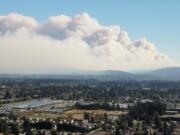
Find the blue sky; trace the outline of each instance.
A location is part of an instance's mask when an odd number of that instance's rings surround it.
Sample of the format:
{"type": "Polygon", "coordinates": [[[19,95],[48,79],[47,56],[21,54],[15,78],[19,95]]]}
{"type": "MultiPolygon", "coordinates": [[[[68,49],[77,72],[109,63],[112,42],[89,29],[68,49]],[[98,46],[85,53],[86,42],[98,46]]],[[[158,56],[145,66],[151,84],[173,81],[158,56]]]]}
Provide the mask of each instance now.
{"type": "Polygon", "coordinates": [[[62,14],[73,16],[82,12],[86,12],[95,18],[101,23],[107,25],[115,25],[113,24],[119,25],[122,29],[127,31],[132,39],[146,38],[150,41],[154,43],[159,50],[167,54],[172,58],[179,62],[180,62],[180,52],[179,54],[180,46],[180,37],[179,39],[180,31],[180,16],[179,18],[180,10],[180,0],[28,0],[30,1],[24,0],[1,0],[0,5],[0,15],[4,15],[13,12],[21,13],[22,14],[33,17],[40,21],[44,21],[50,16],[62,14]]]}

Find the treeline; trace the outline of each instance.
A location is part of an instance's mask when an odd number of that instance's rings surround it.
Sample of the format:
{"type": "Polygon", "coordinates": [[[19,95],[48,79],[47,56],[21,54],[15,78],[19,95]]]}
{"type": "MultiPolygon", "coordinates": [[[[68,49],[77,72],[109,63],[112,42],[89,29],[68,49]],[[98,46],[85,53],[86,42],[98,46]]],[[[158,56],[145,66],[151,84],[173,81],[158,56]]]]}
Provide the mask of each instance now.
{"type": "Polygon", "coordinates": [[[96,103],[86,104],[76,103],[75,107],[78,109],[93,110],[101,109],[106,110],[110,110],[108,111],[113,110],[121,110],[122,111],[126,109],[127,108],[120,107],[120,106],[116,104],[112,104],[108,103],[104,102],[106,103],[96,103]]]}
{"type": "Polygon", "coordinates": [[[19,80],[8,80],[0,81],[0,100],[9,99],[23,99],[25,100],[30,98],[34,98],[53,97],[61,99],[69,99],[76,100],[83,99],[91,101],[100,101],[107,102],[112,100],[117,101],[122,100],[121,98],[129,96],[129,100],[134,101],[135,98],[147,98],[157,100],[162,100],[163,98],[167,98],[172,99],[172,96],[177,97],[180,95],[180,82],[168,82],[148,81],[144,81],[140,82],[134,81],[112,81],[106,82],[94,80],[83,80],[51,79],[23,79],[19,80]],[[143,88],[148,88],[148,90],[143,88]]]}
{"type": "Polygon", "coordinates": [[[158,102],[148,102],[146,103],[138,103],[134,106],[131,107],[129,111],[129,116],[130,116],[134,119],[138,120],[142,120],[146,122],[147,123],[153,122],[157,122],[160,119],[159,116],[164,114],[166,110],[166,105],[164,103],[158,102]]]}
{"type": "Polygon", "coordinates": [[[83,127],[81,123],[81,125],[74,124],[69,122],[67,123],[63,122],[63,123],[48,121],[50,120],[42,121],[44,120],[38,121],[30,121],[30,120],[25,118],[23,121],[22,125],[19,125],[21,124],[14,121],[15,122],[7,122],[7,120],[4,120],[0,119],[0,133],[3,133],[3,135],[7,135],[11,134],[11,133],[15,135],[19,135],[21,133],[25,133],[27,135],[33,135],[34,130],[39,135],[46,135],[42,132],[40,131],[44,130],[48,130],[51,131],[51,134],[57,134],[57,132],[76,132],[87,133],[94,129],[93,128],[91,129],[83,127]]]}

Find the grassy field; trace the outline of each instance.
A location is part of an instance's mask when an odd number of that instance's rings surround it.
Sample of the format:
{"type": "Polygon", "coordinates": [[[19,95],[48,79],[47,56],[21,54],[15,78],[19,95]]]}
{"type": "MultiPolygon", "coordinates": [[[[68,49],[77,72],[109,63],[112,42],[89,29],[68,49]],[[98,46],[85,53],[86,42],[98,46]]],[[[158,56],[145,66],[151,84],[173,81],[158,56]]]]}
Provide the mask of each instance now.
{"type": "Polygon", "coordinates": [[[66,111],[65,114],[70,117],[74,119],[81,120],[85,119],[84,118],[84,113],[87,112],[92,113],[94,115],[104,115],[106,113],[108,115],[113,116],[117,116],[122,115],[127,113],[128,112],[116,111],[112,111],[98,110],[81,110],[73,109],[75,110],[66,111]]]}
{"type": "Polygon", "coordinates": [[[24,117],[24,116],[34,119],[46,119],[44,118],[49,119],[47,118],[54,119],[70,119],[83,120],[84,118],[84,113],[87,112],[92,113],[94,115],[104,115],[106,113],[108,115],[113,116],[117,116],[122,115],[127,113],[128,112],[117,111],[113,111],[97,110],[80,110],[74,109],[72,110],[66,111],[63,113],[55,113],[40,111],[31,111],[19,113],[19,116],[24,117]]]}

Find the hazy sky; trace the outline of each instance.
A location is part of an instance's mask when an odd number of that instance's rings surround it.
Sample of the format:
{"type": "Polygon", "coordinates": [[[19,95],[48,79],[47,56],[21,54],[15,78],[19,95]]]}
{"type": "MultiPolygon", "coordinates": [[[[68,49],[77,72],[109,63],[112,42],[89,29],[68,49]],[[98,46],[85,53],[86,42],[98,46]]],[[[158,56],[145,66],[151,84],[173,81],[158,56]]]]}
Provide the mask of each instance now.
{"type": "MultiPolygon", "coordinates": [[[[41,37],[45,35],[57,40],[67,39],[67,35],[61,35],[61,38],[56,35],[58,31],[50,31],[52,23],[47,26],[45,23],[49,21],[48,18],[52,16],[56,16],[63,15],[72,19],[71,21],[73,24],[77,15],[82,15],[85,11],[91,23],[93,18],[97,21],[99,26],[93,23],[94,29],[94,33],[99,32],[99,28],[105,30],[101,27],[109,27],[104,29],[111,31],[115,30],[110,30],[112,25],[118,25],[120,28],[119,34],[122,31],[126,31],[130,35],[126,37],[130,38],[135,45],[144,44],[153,43],[158,52],[154,54],[159,56],[159,52],[168,55],[168,59],[174,60],[178,63],[180,63],[180,52],[179,54],[180,46],[180,37],[179,39],[180,31],[180,20],[179,16],[180,10],[180,0],[102,0],[59,0],[33,0],[29,1],[25,0],[6,0],[0,2],[0,16],[6,16],[11,13],[18,13],[19,15],[30,16],[39,26],[37,27],[43,27],[35,30],[37,35],[41,37]],[[145,37],[148,43],[136,43],[134,42],[140,39],[144,39],[145,37]]],[[[99,67],[96,69],[107,69],[105,67],[114,69],[118,69],[121,65],[116,66],[112,67],[106,66],[113,63],[112,61],[118,61],[120,57],[117,52],[114,53],[118,55],[113,56],[113,60],[112,59],[110,63],[106,62],[101,62],[105,65],[103,68],[99,67]]],[[[92,44],[92,39],[97,40],[98,44],[100,39],[93,39],[95,38],[92,33],[88,31],[85,36],[80,36],[82,39],[87,38],[86,40],[88,45],[92,44]]],[[[0,40],[1,43],[5,43],[15,37],[19,38],[18,32],[12,36],[5,37],[10,39],[5,39],[3,34],[0,40]]],[[[130,60],[134,60],[129,52],[127,54],[123,54],[128,56],[130,60]]],[[[85,55],[89,61],[94,61],[92,57],[85,55]]],[[[28,33],[26,38],[28,38],[29,34],[25,29],[23,32],[28,33]]],[[[91,65],[96,65],[96,62],[99,63],[99,59],[91,65]]],[[[93,51],[93,52],[96,57],[97,50],[93,51]]],[[[4,32],[9,31],[10,28],[8,26],[6,31],[4,32]]],[[[27,21],[20,25],[26,25],[27,21]]],[[[151,49],[149,56],[151,55],[153,49],[151,49]]],[[[2,33],[5,29],[0,28],[2,33]]],[[[20,64],[23,60],[18,59],[20,64]]],[[[20,52],[14,52],[14,56],[15,55],[20,52]]],[[[81,67],[76,66],[77,69],[81,69],[81,67]]],[[[148,56],[144,61],[149,60],[148,56]]],[[[114,35],[119,35],[117,31],[114,35]]],[[[14,23],[12,18],[10,22],[14,23]]],[[[126,45],[130,43],[121,43],[126,45]]],[[[44,62],[45,66],[49,64],[44,62]]],[[[88,69],[87,67],[83,67],[83,69],[88,69]]],[[[128,66],[133,65],[131,62],[128,66]]],[[[4,24],[0,26],[4,28],[4,24]]],[[[52,68],[59,68],[56,66],[52,68]]],[[[124,70],[124,68],[127,66],[122,66],[124,70]]],[[[68,26],[68,29],[72,26],[68,26]]],[[[72,66],[66,63],[70,67],[72,66]]],[[[122,49],[118,48],[120,51],[122,49]]],[[[106,59],[105,57],[101,59],[106,59]]],[[[15,31],[17,30],[15,27],[15,31]]],[[[137,53],[141,53],[141,51],[137,53]]],[[[14,27],[13,30],[14,33],[14,27]]]]}

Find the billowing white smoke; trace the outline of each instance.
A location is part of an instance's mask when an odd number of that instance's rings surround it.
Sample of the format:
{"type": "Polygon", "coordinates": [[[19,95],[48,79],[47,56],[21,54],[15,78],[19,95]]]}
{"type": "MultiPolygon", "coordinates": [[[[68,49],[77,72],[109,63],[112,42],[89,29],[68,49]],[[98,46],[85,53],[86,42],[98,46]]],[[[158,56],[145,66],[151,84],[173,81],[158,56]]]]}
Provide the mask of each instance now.
{"type": "Polygon", "coordinates": [[[38,25],[37,23],[33,18],[24,16],[22,15],[17,14],[13,13],[11,14],[10,14],[6,16],[0,16],[0,35],[1,35],[5,34],[9,32],[13,32],[20,28],[24,27],[28,29],[28,30],[32,30],[36,28],[38,25]]]}
{"type": "Polygon", "coordinates": [[[126,70],[124,71],[131,70],[151,69],[161,67],[169,66],[175,63],[165,55],[157,51],[157,50],[153,44],[144,39],[133,41],[129,38],[128,33],[120,30],[119,26],[104,26],[98,23],[98,21],[91,17],[87,13],[83,13],[72,18],[67,16],[62,15],[49,18],[45,23],[39,23],[31,17],[28,17],[17,14],[11,14],[4,16],[0,16],[0,73],[58,73],[64,70],[126,70]]]}

